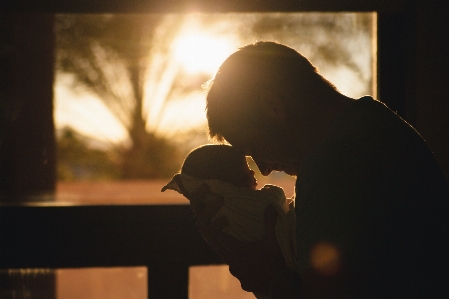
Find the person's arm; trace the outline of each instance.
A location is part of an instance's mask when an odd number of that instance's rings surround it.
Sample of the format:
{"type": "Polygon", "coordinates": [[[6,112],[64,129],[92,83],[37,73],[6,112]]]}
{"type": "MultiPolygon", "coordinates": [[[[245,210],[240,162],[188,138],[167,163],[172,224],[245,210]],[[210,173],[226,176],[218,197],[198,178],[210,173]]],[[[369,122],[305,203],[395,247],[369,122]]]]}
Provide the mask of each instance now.
{"type": "Polygon", "coordinates": [[[229,269],[232,275],[239,279],[243,290],[267,294],[271,294],[271,298],[298,298],[299,288],[299,275],[287,267],[276,237],[275,228],[277,217],[277,213],[274,207],[268,206],[265,213],[266,237],[264,241],[256,244],[246,244],[240,248],[239,247],[233,255],[233,259],[229,263],[229,269]]]}
{"type": "Polygon", "coordinates": [[[229,267],[230,273],[240,281],[242,289],[246,291],[267,294],[272,293],[272,298],[298,298],[299,288],[299,275],[287,267],[278,243],[276,238],[275,227],[277,216],[276,210],[271,206],[267,208],[265,217],[266,223],[266,239],[262,242],[255,244],[246,244],[220,231],[228,225],[226,217],[222,217],[212,222],[210,221],[223,205],[223,198],[218,195],[215,201],[203,205],[201,200],[209,191],[208,186],[203,186],[191,195],[195,203],[192,207],[195,214],[196,222],[197,226],[203,237],[211,247],[229,267]]]}
{"type": "Polygon", "coordinates": [[[227,263],[230,257],[227,249],[223,245],[219,236],[224,234],[220,231],[228,225],[228,221],[225,216],[217,218],[212,222],[211,220],[218,212],[224,203],[223,197],[216,195],[214,199],[210,193],[210,188],[206,183],[192,193],[188,195],[188,199],[190,200],[191,206],[195,216],[195,222],[198,229],[204,239],[209,245],[219,256],[223,262],[227,263]],[[207,193],[210,200],[208,203],[203,203],[207,193]]]}

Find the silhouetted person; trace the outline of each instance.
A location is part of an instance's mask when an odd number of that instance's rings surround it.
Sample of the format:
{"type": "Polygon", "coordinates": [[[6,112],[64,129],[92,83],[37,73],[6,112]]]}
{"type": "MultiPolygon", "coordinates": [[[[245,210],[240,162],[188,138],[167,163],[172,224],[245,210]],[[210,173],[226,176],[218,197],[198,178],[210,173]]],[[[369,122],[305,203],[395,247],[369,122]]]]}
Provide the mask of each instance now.
{"type": "MultiPolygon", "coordinates": [[[[197,225],[210,244],[230,266],[230,272],[240,280],[243,290],[270,294],[275,298],[386,298],[448,298],[448,209],[449,187],[427,144],[413,128],[383,104],[367,96],[356,100],[341,94],[334,86],[321,76],[313,65],[303,56],[289,47],[271,42],[259,42],[242,48],[225,60],[209,84],[207,96],[207,114],[210,137],[218,141],[227,141],[242,153],[253,158],[262,173],[266,175],[273,171],[283,171],[296,177],[296,205],[298,260],[298,275],[282,263],[271,237],[255,245],[243,244],[218,230],[226,226],[225,222],[210,221],[223,203],[219,197],[196,212],[197,225]]],[[[200,188],[190,195],[191,200],[204,198],[208,188],[200,188]]],[[[267,223],[274,222],[267,216],[267,223]]]]}
{"type": "MultiPolygon", "coordinates": [[[[226,216],[228,225],[224,228],[223,232],[247,244],[258,243],[265,239],[265,209],[271,205],[276,209],[273,213],[277,219],[274,231],[276,237],[274,242],[279,243],[283,258],[283,262],[293,271],[297,269],[296,256],[295,213],[292,201],[286,198],[283,188],[273,185],[265,185],[260,190],[256,190],[257,184],[254,171],[250,169],[244,155],[229,145],[204,145],[193,150],[188,154],[181,168],[181,172],[175,175],[172,180],[161,190],[171,189],[187,196],[203,184],[207,184],[212,193],[223,197],[224,204],[215,217],[226,216]]],[[[197,202],[192,198],[191,205],[193,210],[201,209],[203,202],[207,202],[210,198],[206,197],[197,202]]],[[[257,298],[269,298],[269,294],[259,294],[255,293],[257,298]]]]}

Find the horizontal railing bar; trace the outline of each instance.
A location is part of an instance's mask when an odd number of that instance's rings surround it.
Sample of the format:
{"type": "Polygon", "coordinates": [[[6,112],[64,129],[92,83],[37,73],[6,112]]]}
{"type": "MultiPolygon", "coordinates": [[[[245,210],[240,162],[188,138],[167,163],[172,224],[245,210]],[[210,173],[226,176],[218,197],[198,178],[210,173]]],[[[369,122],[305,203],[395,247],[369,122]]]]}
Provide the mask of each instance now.
{"type": "Polygon", "coordinates": [[[121,206],[0,206],[0,268],[60,268],[133,266],[144,265],[149,267],[166,263],[174,264],[195,265],[220,264],[220,260],[203,240],[196,228],[192,211],[188,205],[153,205],[121,206]]]}

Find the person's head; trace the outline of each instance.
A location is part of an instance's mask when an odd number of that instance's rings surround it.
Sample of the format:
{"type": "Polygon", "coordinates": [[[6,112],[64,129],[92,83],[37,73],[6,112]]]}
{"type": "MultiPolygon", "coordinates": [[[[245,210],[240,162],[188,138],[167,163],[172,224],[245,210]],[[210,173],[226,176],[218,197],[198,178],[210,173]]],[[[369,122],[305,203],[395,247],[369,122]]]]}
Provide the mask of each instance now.
{"type": "Polygon", "coordinates": [[[334,86],[321,76],[309,60],[290,47],[273,42],[258,42],[241,48],[226,59],[212,79],[206,85],[206,107],[210,138],[220,142],[227,141],[247,155],[252,156],[262,173],[266,175],[273,170],[283,170],[290,174],[296,174],[296,166],[299,152],[305,151],[314,140],[314,127],[312,123],[319,113],[317,107],[324,106],[338,93],[334,86]],[[303,122],[298,126],[299,121],[303,122]]]}
{"type": "Polygon", "coordinates": [[[201,146],[191,151],[186,158],[181,168],[181,173],[200,179],[212,179],[225,181],[233,184],[238,187],[243,187],[251,189],[256,189],[257,185],[257,181],[254,175],[254,171],[250,169],[246,161],[246,157],[240,152],[235,149],[231,146],[222,144],[220,145],[214,145],[210,144],[208,145],[201,146]]]}

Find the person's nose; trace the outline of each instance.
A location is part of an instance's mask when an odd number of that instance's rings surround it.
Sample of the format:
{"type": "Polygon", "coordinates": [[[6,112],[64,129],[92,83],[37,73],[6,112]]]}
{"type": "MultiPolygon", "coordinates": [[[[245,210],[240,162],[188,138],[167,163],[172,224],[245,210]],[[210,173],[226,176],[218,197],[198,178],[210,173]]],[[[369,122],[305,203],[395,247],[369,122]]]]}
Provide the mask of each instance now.
{"type": "Polygon", "coordinates": [[[267,176],[273,171],[273,167],[271,164],[267,163],[264,162],[257,158],[255,160],[254,156],[253,159],[262,175],[267,176]]]}

